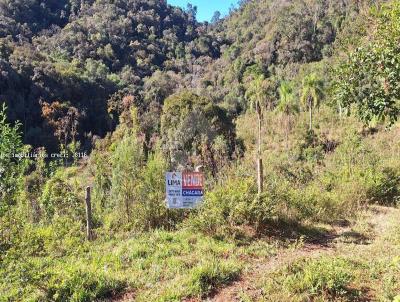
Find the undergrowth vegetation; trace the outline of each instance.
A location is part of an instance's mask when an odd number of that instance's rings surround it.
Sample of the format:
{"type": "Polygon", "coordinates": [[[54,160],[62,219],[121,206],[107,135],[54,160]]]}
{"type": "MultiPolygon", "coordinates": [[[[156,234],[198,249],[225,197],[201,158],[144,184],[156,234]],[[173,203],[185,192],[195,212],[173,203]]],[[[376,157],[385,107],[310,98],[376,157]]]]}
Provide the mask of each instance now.
{"type": "Polygon", "coordinates": [[[275,273],[275,278],[266,286],[266,292],[271,295],[277,295],[281,297],[286,295],[289,300],[291,295],[298,295],[298,302],[316,296],[322,296],[328,299],[333,299],[342,296],[347,296],[351,291],[351,283],[353,280],[351,265],[345,260],[341,259],[319,258],[321,259],[301,260],[290,265],[282,271],[275,273]]]}
{"type": "MultiPolygon", "coordinates": [[[[341,243],[337,245],[340,256],[334,255],[328,255],[311,258],[299,258],[260,280],[260,287],[264,289],[263,301],[304,301],[308,300],[325,301],[358,301],[368,298],[374,301],[397,301],[399,297],[399,265],[398,224],[394,222],[398,219],[398,215],[389,215],[384,218],[390,221],[379,222],[385,225],[376,241],[362,249],[356,244],[341,243]]],[[[367,217],[358,217],[357,224],[365,224],[367,217]]],[[[364,228],[353,228],[353,232],[360,231],[364,228]]],[[[380,215],[374,212],[367,215],[380,215]]]]}

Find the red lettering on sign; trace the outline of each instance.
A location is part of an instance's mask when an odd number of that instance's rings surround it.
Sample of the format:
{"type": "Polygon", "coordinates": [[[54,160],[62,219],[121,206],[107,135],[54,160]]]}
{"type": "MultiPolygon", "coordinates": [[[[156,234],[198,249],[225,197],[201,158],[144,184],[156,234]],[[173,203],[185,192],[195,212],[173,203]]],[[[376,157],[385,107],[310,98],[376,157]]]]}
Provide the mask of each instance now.
{"type": "Polygon", "coordinates": [[[204,177],[202,173],[200,172],[183,172],[182,175],[182,188],[193,189],[199,189],[203,188],[204,184],[204,177]]]}

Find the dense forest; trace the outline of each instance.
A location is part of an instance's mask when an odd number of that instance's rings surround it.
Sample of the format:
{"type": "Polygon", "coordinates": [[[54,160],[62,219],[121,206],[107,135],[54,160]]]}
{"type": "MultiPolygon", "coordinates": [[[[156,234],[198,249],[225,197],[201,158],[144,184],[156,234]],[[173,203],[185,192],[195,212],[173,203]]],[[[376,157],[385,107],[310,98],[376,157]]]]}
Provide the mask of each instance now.
{"type": "Polygon", "coordinates": [[[197,7],[190,4],[185,8],[175,7],[162,0],[0,0],[0,301],[396,301],[400,301],[400,122],[400,1],[394,0],[241,0],[224,19],[217,12],[211,22],[196,21],[197,7]],[[192,171],[196,169],[204,172],[206,193],[200,207],[191,210],[167,208],[165,202],[165,172],[170,171],[192,171]],[[88,223],[88,191],[91,187],[91,223],[88,223]]]}

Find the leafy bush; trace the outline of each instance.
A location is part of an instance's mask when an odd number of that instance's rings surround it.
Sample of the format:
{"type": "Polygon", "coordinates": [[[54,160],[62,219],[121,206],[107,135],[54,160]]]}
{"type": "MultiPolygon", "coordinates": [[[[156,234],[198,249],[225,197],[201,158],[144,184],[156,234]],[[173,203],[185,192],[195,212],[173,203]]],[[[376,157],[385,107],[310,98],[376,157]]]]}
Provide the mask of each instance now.
{"type": "Polygon", "coordinates": [[[224,149],[228,158],[234,152],[236,139],[235,128],[231,117],[227,114],[226,110],[218,106],[209,99],[203,96],[199,96],[189,91],[185,91],[178,94],[172,95],[165,100],[161,122],[161,132],[164,152],[171,164],[175,168],[180,168],[189,166],[202,165],[215,176],[217,165],[215,159],[221,153],[219,149],[224,149]]]}
{"type": "Polygon", "coordinates": [[[274,173],[278,176],[291,183],[297,185],[304,185],[310,182],[314,177],[312,168],[310,164],[302,161],[294,161],[286,160],[280,157],[277,163],[273,163],[274,173]]]}
{"type": "Polygon", "coordinates": [[[146,231],[151,229],[163,227],[170,228],[183,217],[180,212],[168,212],[164,200],[165,185],[164,181],[167,164],[158,146],[152,154],[144,147],[145,143],[139,131],[138,120],[138,112],[134,106],[129,111],[124,114],[124,120],[114,133],[109,142],[104,141],[105,146],[98,144],[92,164],[93,172],[95,176],[94,195],[96,207],[103,222],[106,230],[115,230],[123,228],[127,230],[146,231]]]}
{"type": "Polygon", "coordinates": [[[400,14],[400,4],[396,1],[390,1],[378,11],[376,21],[376,29],[373,35],[368,40],[370,43],[357,48],[355,52],[350,55],[335,71],[334,97],[336,98],[338,103],[350,110],[355,109],[358,116],[366,125],[376,120],[388,120],[392,125],[397,119],[400,112],[398,101],[400,94],[398,87],[400,63],[399,50],[400,27],[398,21],[400,14]]]}
{"type": "Polygon", "coordinates": [[[20,254],[17,258],[7,257],[6,262],[0,266],[0,301],[44,301],[43,297],[43,293],[37,290],[37,285],[47,279],[48,275],[46,271],[46,262],[36,261],[31,258],[27,258],[20,254]]]}
{"type": "MultiPolygon", "coordinates": [[[[133,205],[139,201],[137,191],[140,184],[140,179],[139,175],[144,163],[144,157],[142,145],[138,138],[136,124],[133,129],[126,130],[121,140],[115,143],[112,147],[114,149],[111,156],[112,160],[111,195],[111,200],[115,203],[111,206],[115,206],[120,213],[120,218],[125,222],[131,222],[134,214],[133,205]]],[[[132,110],[133,119],[136,121],[136,111],[132,110]]]]}
{"type": "MultiPolygon", "coordinates": [[[[114,176],[111,185],[111,189],[118,198],[114,199],[118,210],[116,213],[114,207],[108,207],[106,210],[109,216],[108,226],[112,228],[117,228],[124,225],[124,228],[142,231],[163,227],[170,228],[183,217],[180,212],[170,212],[169,214],[164,202],[165,180],[166,163],[160,152],[150,155],[146,163],[134,163],[128,152],[126,161],[121,161],[121,157],[116,157],[118,162],[118,167],[113,167],[113,172],[114,176]],[[123,169],[127,174],[120,174],[123,169]]],[[[121,153],[117,152],[115,156],[121,153]]]]}
{"type": "Polygon", "coordinates": [[[193,215],[187,224],[194,228],[215,236],[234,236],[241,232],[240,229],[241,226],[250,226],[258,230],[270,220],[273,219],[274,211],[274,203],[270,195],[266,194],[257,198],[255,182],[252,178],[238,179],[234,178],[228,180],[225,184],[216,188],[206,195],[204,203],[199,212],[193,215]]]}
{"type": "Polygon", "coordinates": [[[86,249],[85,238],[82,228],[82,223],[66,216],[54,218],[50,224],[22,224],[18,225],[19,230],[18,234],[13,237],[12,245],[6,255],[8,259],[19,259],[21,256],[26,257],[46,257],[51,255],[56,258],[65,256],[71,254],[75,254],[86,249]]]}
{"type": "Polygon", "coordinates": [[[160,152],[155,154],[151,155],[147,163],[140,173],[140,184],[138,188],[138,200],[134,207],[134,223],[135,229],[146,230],[163,227],[170,228],[174,226],[183,216],[178,212],[172,212],[167,209],[164,200],[165,180],[166,163],[160,152]]]}
{"type": "Polygon", "coordinates": [[[375,201],[381,204],[392,205],[398,201],[400,197],[400,176],[399,172],[394,169],[390,167],[383,167],[375,176],[374,182],[368,189],[367,193],[371,200],[375,201]]]}
{"type": "Polygon", "coordinates": [[[323,149],[323,145],[316,134],[313,130],[307,130],[306,132],[302,133],[298,147],[297,153],[298,159],[313,162],[319,162],[324,158],[323,149]]]}
{"type": "Polygon", "coordinates": [[[395,168],[387,167],[383,157],[379,154],[373,145],[362,138],[362,136],[354,131],[349,131],[344,137],[341,143],[334,154],[325,162],[326,166],[321,173],[316,175],[312,185],[320,188],[321,194],[320,199],[327,201],[326,205],[331,205],[332,215],[336,214],[353,213],[353,210],[369,203],[376,203],[393,204],[399,195],[399,171],[395,168]]]}
{"type": "Polygon", "coordinates": [[[0,218],[8,208],[8,206],[16,204],[16,196],[19,191],[22,179],[22,175],[26,166],[26,161],[21,158],[14,158],[12,154],[18,154],[25,151],[22,144],[22,139],[20,133],[20,123],[13,126],[7,123],[6,108],[4,103],[0,102],[3,105],[0,108],[0,218]]]}
{"type": "Polygon", "coordinates": [[[40,205],[44,215],[46,219],[50,220],[55,217],[62,216],[68,216],[73,217],[79,220],[84,220],[84,211],[83,200],[79,198],[73,187],[68,183],[59,175],[56,175],[47,181],[44,187],[42,194],[40,198],[40,205]]]}

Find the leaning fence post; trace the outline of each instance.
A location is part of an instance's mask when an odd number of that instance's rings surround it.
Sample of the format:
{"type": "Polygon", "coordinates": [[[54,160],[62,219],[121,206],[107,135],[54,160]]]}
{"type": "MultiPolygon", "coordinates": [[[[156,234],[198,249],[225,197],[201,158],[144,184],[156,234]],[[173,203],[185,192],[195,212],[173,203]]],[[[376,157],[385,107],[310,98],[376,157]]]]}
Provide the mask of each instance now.
{"type": "Polygon", "coordinates": [[[93,239],[92,226],[92,217],[91,198],[91,189],[88,185],[88,187],[86,187],[86,194],[85,198],[86,208],[86,221],[87,223],[86,228],[87,238],[89,241],[93,239]]]}

